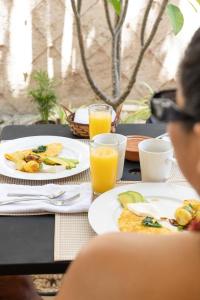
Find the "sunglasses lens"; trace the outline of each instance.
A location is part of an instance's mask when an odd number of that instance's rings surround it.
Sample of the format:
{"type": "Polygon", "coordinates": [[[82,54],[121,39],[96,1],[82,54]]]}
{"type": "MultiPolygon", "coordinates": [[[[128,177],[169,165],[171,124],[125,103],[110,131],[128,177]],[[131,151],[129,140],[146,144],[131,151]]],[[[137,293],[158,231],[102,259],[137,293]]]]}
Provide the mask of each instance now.
{"type": "Polygon", "coordinates": [[[176,90],[165,90],[154,94],[153,98],[165,99],[169,99],[173,102],[175,103],[176,101],[176,90]]]}
{"type": "Polygon", "coordinates": [[[161,99],[153,98],[151,102],[151,108],[152,114],[157,120],[165,122],[166,121],[167,121],[170,108],[169,101],[166,99],[161,99]]]}

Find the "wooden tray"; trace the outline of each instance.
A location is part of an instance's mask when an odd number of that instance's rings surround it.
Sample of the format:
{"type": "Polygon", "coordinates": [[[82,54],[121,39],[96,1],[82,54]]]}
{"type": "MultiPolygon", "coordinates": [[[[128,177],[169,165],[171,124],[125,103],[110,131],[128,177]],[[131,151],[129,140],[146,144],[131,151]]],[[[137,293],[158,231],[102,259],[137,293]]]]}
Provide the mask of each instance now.
{"type": "Polygon", "coordinates": [[[147,136],[133,135],[133,136],[129,136],[128,138],[126,151],[125,158],[130,161],[139,161],[139,156],[138,143],[144,140],[152,138],[147,136]]]}

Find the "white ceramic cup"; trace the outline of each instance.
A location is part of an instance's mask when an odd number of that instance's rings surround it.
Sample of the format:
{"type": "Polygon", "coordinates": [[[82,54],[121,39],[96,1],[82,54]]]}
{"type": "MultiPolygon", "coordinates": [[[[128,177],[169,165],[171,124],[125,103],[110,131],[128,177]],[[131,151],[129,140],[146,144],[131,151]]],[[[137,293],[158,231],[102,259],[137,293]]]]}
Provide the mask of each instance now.
{"type": "Polygon", "coordinates": [[[173,162],[174,162],[172,144],[168,141],[156,139],[148,139],[143,141],[138,144],[139,152],[140,164],[142,181],[149,182],[163,182],[167,180],[169,178],[173,162]]]}
{"type": "Polygon", "coordinates": [[[106,134],[102,134],[96,135],[93,139],[94,142],[95,140],[95,143],[102,144],[112,144],[117,142],[118,146],[118,151],[119,155],[118,164],[117,176],[117,180],[119,180],[122,178],[124,166],[125,155],[127,143],[127,137],[123,135],[119,134],[111,133],[104,133],[106,134]]]}

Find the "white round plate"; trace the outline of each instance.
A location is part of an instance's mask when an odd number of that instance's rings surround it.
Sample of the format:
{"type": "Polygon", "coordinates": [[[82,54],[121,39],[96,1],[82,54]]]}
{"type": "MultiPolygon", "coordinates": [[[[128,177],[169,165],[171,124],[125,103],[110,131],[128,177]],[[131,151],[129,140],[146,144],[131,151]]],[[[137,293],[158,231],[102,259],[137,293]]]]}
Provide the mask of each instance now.
{"type": "Polygon", "coordinates": [[[145,197],[152,198],[153,204],[157,206],[162,214],[172,218],[174,217],[174,213],[177,207],[179,207],[185,199],[199,199],[199,197],[193,189],[189,187],[186,187],[169,183],[138,183],[136,184],[130,184],[117,187],[97,197],[90,207],[88,215],[89,222],[94,231],[98,234],[100,234],[119,231],[118,226],[118,219],[122,211],[121,206],[117,198],[119,193],[127,191],[136,191],[140,193],[145,197]]]}
{"type": "Polygon", "coordinates": [[[82,172],[89,168],[89,147],[82,143],[73,139],[57,136],[33,136],[29,137],[21,138],[10,141],[3,143],[0,147],[0,174],[11,177],[19,179],[36,180],[46,180],[57,179],[71,176],[82,172]],[[59,156],[70,158],[78,159],[79,163],[76,168],[75,168],[54,173],[28,173],[16,170],[13,163],[5,159],[4,154],[13,152],[32,148],[36,148],[41,145],[45,145],[51,143],[60,143],[63,145],[63,149],[59,156]]]}

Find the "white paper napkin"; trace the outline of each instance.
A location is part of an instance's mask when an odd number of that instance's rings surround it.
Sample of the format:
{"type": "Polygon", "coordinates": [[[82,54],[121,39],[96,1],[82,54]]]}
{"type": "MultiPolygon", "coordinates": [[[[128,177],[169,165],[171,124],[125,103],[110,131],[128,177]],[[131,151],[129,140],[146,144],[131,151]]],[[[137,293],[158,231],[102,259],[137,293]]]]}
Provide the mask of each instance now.
{"type": "Polygon", "coordinates": [[[79,196],[73,200],[69,200],[66,205],[57,206],[45,200],[31,200],[3,205],[0,205],[0,213],[39,213],[43,212],[58,213],[70,213],[87,212],[91,204],[92,198],[92,189],[90,183],[83,183],[79,185],[59,185],[51,184],[40,186],[15,185],[7,184],[0,184],[0,203],[3,201],[10,200],[16,197],[8,197],[6,194],[10,192],[15,193],[28,193],[49,194],[63,189],[66,193],[55,199],[63,199],[71,197],[79,192],[81,196],[79,196]]]}

